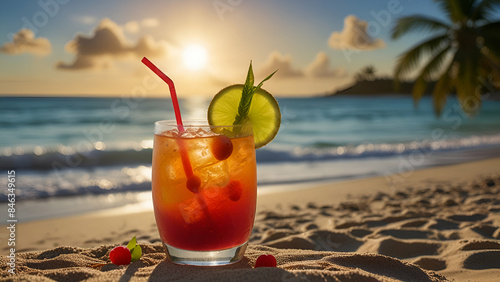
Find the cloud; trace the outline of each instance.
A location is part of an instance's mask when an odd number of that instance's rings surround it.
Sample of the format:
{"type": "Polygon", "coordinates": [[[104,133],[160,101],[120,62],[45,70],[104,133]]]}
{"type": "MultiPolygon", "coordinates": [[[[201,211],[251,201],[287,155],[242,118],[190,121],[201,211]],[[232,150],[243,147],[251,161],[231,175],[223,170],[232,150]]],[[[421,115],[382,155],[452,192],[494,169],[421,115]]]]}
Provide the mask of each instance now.
{"type": "Polygon", "coordinates": [[[267,60],[263,65],[259,72],[260,75],[267,76],[273,72],[277,69],[279,69],[275,76],[275,77],[279,78],[292,77],[303,76],[302,72],[297,70],[293,69],[291,63],[292,59],[290,55],[282,55],[280,52],[274,51],[269,56],[267,60]]]}
{"type": "Polygon", "coordinates": [[[314,61],[306,67],[305,72],[308,76],[317,77],[342,77],[346,75],[345,70],[341,68],[339,69],[334,69],[330,68],[330,61],[328,56],[323,52],[319,52],[316,56],[314,61]]]}
{"type": "Polygon", "coordinates": [[[146,27],[154,27],[159,26],[159,22],[158,19],[154,18],[146,18],[141,21],[141,26],[146,27]]]}
{"type": "Polygon", "coordinates": [[[127,22],[124,26],[124,30],[128,32],[133,34],[138,33],[140,29],[144,27],[149,28],[155,27],[159,25],[159,21],[155,18],[147,18],[140,21],[133,21],[127,22]]]}
{"type": "Polygon", "coordinates": [[[353,15],[348,15],[344,20],[344,29],[340,32],[333,32],[330,36],[328,42],[330,47],[334,49],[345,49],[368,50],[380,49],[385,47],[385,43],[380,39],[374,39],[367,33],[367,29],[368,25],[366,21],[359,20],[353,15]]]}
{"type": "Polygon", "coordinates": [[[74,61],[70,64],[67,64],[63,62],[58,62],[56,66],[59,69],[71,70],[92,69],[105,69],[110,67],[111,65],[109,58],[100,58],[93,56],[83,56],[79,55],[81,56],[76,56],[74,61]]]}
{"type": "Polygon", "coordinates": [[[46,38],[41,38],[43,37],[35,38],[34,32],[29,29],[22,29],[16,34],[14,34],[12,42],[5,43],[4,45],[0,47],[0,52],[9,54],[14,55],[25,53],[29,53],[37,55],[47,55],[51,53],[51,46],[50,41],[46,38]]]}
{"type": "Polygon", "coordinates": [[[138,32],[140,28],[139,23],[136,21],[129,21],[131,22],[127,22],[124,26],[125,31],[129,32],[130,33],[138,33],[138,32]]]}
{"type": "Polygon", "coordinates": [[[110,66],[113,59],[124,59],[132,57],[141,57],[145,56],[154,57],[164,56],[166,48],[166,43],[162,41],[158,42],[149,36],[145,36],[139,39],[135,45],[126,40],[122,28],[109,19],[104,18],[94,30],[93,35],[89,36],[81,35],[77,35],[74,39],[67,43],[65,47],[67,52],[75,54],[75,60],[71,63],[58,62],[56,67],[60,69],[93,69],[104,68],[110,66]]]}

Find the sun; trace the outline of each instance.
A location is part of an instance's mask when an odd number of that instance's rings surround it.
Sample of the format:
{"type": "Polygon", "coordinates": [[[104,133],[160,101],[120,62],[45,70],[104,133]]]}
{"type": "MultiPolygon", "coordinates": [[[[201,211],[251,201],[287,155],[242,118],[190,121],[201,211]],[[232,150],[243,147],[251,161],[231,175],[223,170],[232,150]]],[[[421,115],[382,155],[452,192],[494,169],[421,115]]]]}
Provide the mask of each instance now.
{"type": "Polygon", "coordinates": [[[204,47],[198,44],[192,44],[187,46],[184,50],[182,54],[183,62],[186,67],[191,70],[199,70],[206,66],[208,60],[208,56],[207,51],[204,47]]]}

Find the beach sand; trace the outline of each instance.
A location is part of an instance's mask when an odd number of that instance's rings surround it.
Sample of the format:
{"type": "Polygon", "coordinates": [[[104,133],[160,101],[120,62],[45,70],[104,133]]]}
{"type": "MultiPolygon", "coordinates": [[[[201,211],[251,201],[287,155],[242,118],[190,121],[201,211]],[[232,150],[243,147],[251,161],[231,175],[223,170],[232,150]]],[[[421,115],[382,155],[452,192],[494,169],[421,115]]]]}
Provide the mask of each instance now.
{"type": "MultiPolygon", "coordinates": [[[[500,158],[469,163],[405,172],[400,175],[355,180],[318,185],[304,189],[304,184],[287,190],[272,188],[259,194],[255,225],[245,257],[240,263],[221,267],[193,267],[174,265],[166,260],[158,235],[152,211],[127,213],[123,211],[103,212],[16,224],[16,275],[7,273],[9,252],[5,239],[1,240],[0,276],[7,280],[44,281],[77,281],[87,279],[91,281],[133,281],[137,280],[164,281],[184,280],[195,281],[357,281],[500,281],[500,158]],[[132,236],[136,236],[145,253],[140,260],[127,266],[114,266],[109,261],[109,251],[117,245],[126,243],[132,236]],[[273,254],[279,263],[277,268],[251,268],[260,254],[273,254]]],[[[1,226],[2,238],[7,238],[5,226],[1,226]]]]}

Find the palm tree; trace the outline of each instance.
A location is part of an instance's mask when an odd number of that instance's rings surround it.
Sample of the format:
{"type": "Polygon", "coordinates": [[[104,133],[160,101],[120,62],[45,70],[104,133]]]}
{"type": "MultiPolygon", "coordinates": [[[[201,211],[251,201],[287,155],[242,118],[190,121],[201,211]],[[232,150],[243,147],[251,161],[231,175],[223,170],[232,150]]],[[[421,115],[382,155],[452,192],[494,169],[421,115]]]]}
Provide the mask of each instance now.
{"type": "Polygon", "coordinates": [[[494,87],[498,88],[498,84],[490,82],[500,80],[500,19],[493,20],[495,7],[500,5],[500,0],[434,0],[449,18],[449,22],[444,22],[440,20],[422,15],[414,15],[400,18],[392,31],[392,38],[396,39],[405,34],[417,31],[427,31],[432,32],[433,36],[419,43],[400,56],[395,67],[395,81],[399,81],[413,71],[419,71],[412,90],[412,94],[416,105],[425,92],[429,81],[437,80],[432,93],[435,112],[439,116],[442,112],[448,94],[455,91],[464,112],[470,115],[476,113],[480,107],[481,97],[487,87],[494,87]]]}
{"type": "Polygon", "coordinates": [[[367,66],[362,70],[362,71],[367,79],[368,80],[373,80],[375,77],[375,68],[371,65],[367,66]]]}
{"type": "Polygon", "coordinates": [[[360,70],[355,76],[355,80],[358,82],[370,80],[374,80],[375,78],[375,68],[371,65],[369,65],[360,70]]]}

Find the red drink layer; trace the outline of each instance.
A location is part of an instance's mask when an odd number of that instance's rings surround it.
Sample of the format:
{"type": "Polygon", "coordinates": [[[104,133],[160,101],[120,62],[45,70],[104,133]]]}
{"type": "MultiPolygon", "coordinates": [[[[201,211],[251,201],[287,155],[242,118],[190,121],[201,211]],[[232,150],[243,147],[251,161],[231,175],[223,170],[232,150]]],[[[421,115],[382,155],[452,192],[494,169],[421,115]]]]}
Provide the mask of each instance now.
{"type": "Polygon", "coordinates": [[[212,134],[207,136],[203,131],[182,133],[170,131],[154,136],[152,187],[155,216],[162,241],[170,246],[186,250],[201,251],[209,251],[227,249],[244,244],[248,240],[252,230],[256,204],[256,162],[253,136],[249,136],[230,139],[232,144],[232,151],[229,155],[218,151],[225,148],[222,144],[227,143],[227,137],[212,134]],[[200,178],[201,184],[198,191],[192,192],[186,187],[187,177],[183,167],[181,152],[187,154],[191,163],[193,174],[200,178]],[[219,160],[214,156],[222,156],[227,159],[219,160]],[[206,136],[199,137],[201,133],[206,136]]]}

